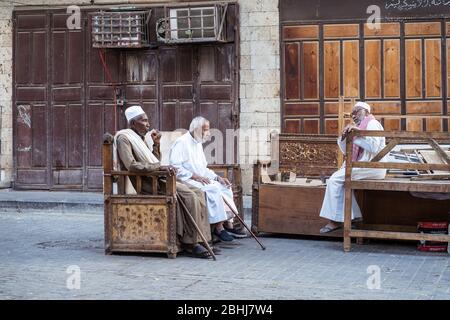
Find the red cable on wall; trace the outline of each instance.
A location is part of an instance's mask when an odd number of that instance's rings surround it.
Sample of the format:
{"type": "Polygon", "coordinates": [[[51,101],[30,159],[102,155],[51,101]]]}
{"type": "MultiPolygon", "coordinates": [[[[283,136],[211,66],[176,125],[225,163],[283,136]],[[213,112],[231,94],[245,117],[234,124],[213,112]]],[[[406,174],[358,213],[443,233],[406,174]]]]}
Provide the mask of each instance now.
{"type": "Polygon", "coordinates": [[[117,131],[117,118],[116,120],[117,112],[117,106],[116,91],[116,87],[114,83],[105,59],[104,53],[103,49],[99,48],[98,53],[99,51],[99,55],[102,65],[107,77],[107,79],[113,86],[114,107],[114,126],[115,134],[117,131]]]}

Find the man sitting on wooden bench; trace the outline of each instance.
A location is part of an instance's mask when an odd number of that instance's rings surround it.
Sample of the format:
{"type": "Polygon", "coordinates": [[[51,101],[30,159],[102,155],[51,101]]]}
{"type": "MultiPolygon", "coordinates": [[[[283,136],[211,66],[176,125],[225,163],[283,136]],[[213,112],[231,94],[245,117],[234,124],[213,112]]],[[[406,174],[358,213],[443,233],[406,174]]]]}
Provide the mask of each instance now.
{"type": "MultiPolygon", "coordinates": [[[[150,130],[150,123],[146,114],[140,106],[131,106],[124,111],[130,128],[122,130],[117,132],[114,139],[115,153],[121,166],[132,172],[149,172],[157,170],[166,170],[173,174],[177,173],[175,168],[171,166],[161,166],[159,159],[158,145],[161,137],[156,131],[152,136],[153,143],[148,143],[144,140],[146,135],[150,130]],[[153,145],[151,150],[149,145],[153,145]]],[[[211,241],[211,235],[208,220],[208,216],[204,193],[199,189],[192,186],[176,182],[176,188],[177,194],[184,203],[189,212],[186,212],[180,204],[176,206],[177,213],[176,224],[177,233],[183,249],[188,252],[191,256],[201,258],[210,258],[210,254],[205,247],[199,234],[187,215],[191,215],[207,241],[211,241]]],[[[136,188],[136,182],[133,176],[125,181],[126,193],[133,193],[133,189],[136,188]]],[[[152,186],[151,181],[143,178],[142,183],[142,192],[145,194],[152,194],[152,186]]]]}
{"type": "Polygon", "coordinates": [[[245,232],[235,229],[231,219],[232,215],[231,210],[225,202],[224,197],[229,205],[233,207],[234,212],[238,212],[233,200],[233,195],[230,182],[225,178],[219,176],[207,167],[207,163],[202,144],[208,141],[210,136],[210,124],[208,120],[202,117],[197,117],[192,120],[189,131],[175,141],[171,148],[170,155],[170,164],[177,168],[177,179],[187,184],[201,189],[206,195],[209,218],[209,223],[214,226],[214,234],[222,241],[226,243],[232,242],[234,238],[242,238],[246,237],[245,232]]]}
{"type": "MultiPolygon", "coordinates": [[[[319,216],[330,220],[329,223],[320,229],[320,233],[327,233],[341,228],[344,217],[344,192],[345,170],[345,163],[341,168],[332,175],[327,181],[327,185],[323,203],[319,216]]],[[[363,102],[357,102],[353,108],[351,113],[354,123],[346,126],[338,140],[338,144],[342,152],[346,154],[346,136],[353,130],[384,130],[380,122],[370,113],[371,109],[367,103],[363,102]]],[[[354,140],[353,157],[353,161],[371,161],[373,157],[385,147],[385,137],[359,137],[354,140]]],[[[352,168],[352,178],[356,180],[361,179],[384,179],[386,174],[386,169],[352,168]]],[[[352,219],[356,219],[361,218],[361,211],[352,193],[352,219]]],[[[385,158],[380,161],[386,161],[385,158]]]]}

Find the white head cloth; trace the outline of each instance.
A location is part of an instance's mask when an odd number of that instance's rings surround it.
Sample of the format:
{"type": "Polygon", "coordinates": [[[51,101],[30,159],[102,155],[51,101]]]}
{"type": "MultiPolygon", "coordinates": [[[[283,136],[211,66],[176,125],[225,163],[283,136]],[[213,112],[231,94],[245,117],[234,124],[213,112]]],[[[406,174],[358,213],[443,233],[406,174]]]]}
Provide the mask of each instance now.
{"type": "Polygon", "coordinates": [[[125,116],[128,122],[128,123],[133,119],[145,113],[141,106],[136,105],[128,107],[125,111],[125,116]]]}
{"type": "Polygon", "coordinates": [[[359,107],[366,109],[369,113],[371,112],[371,108],[369,104],[368,104],[364,102],[360,101],[356,103],[354,107],[354,108],[359,107]]]}

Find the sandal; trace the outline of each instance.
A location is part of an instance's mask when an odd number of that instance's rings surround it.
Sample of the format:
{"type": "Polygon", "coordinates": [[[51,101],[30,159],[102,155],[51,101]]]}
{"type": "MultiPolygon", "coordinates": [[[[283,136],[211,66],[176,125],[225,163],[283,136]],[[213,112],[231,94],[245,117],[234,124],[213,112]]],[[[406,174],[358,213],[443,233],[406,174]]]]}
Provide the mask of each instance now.
{"type": "Polygon", "coordinates": [[[188,256],[194,257],[197,258],[207,259],[212,258],[210,254],[207,249],[205,249],[202,245],[198,244],[197,244],[190,248],[186,248],[185,250],[188,256]]]}
{"type": "Polygon", "coordinates": [[[331,227],[328,223],[327,225],[321,228],[319,232],[322,234],[327,233],[329,233],[335,231],[339,229],[343,226],[339,225],[335,227],[331,227]]]}

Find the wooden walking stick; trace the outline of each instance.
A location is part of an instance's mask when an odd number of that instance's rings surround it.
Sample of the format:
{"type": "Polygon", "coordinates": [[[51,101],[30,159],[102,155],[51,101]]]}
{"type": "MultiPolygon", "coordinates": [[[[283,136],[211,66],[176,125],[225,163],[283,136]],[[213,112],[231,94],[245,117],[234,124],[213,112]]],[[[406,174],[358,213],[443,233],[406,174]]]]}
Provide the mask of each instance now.
{"type": "Polygon", "coordinates": [[[178,194],[177,195],[177,199],[178,201],[186,212],[194,226],[197,231],[205,244],[206,248],[215,261],[216,259],[216,257],[213,251],[209,245],[208,242],[198,226],[184,203],[178,194]]]}
{"type": "Polygon", "coordinates": [[[251,235],[258,243],[261,246],[262,250],[265,250],[266,248],[259,240],[245,223],[242,219],[229,203],[225,197],[223,195],[222,197],[224,201],[238,219],[242,225],[246,228],[251,235]]]}

